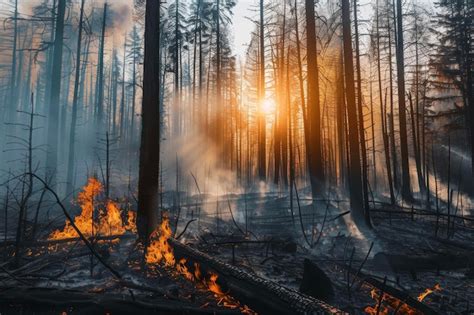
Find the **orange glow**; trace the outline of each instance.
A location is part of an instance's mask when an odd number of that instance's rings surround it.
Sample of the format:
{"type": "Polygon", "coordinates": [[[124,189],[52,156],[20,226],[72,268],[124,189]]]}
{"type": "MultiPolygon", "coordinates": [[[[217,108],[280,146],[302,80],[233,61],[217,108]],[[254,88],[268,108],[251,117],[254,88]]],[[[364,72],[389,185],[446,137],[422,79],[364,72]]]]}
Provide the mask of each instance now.
{"type": "MultiPolygon", "coordinates": [[[[131,211],[128,212],[128,218],[126,226],[122,219],[122,212],[117,203],[110,200],[105,201],[105,210],[101,203],[97,202],[97,198],[103,190],[102,184],[96,179],[91,177],[78,195],[77,202],[82,210],[80,215],[74,217],[74,223],[85,237],[90,237],[96,235],[109,236],[118,235],[122,235],[127,231],[136,232],[135,219],[135,213],[131,211]],[[99,214],[99,222],[93,221],[93,214],[96,207],[99,214]]],[[[70,238],[75,238],[79,236],[76,231],[67,220],[63,229],[54,231],[50,234],[49,239],[56,240],[70,238]]]]}
{"type": "MultiPolygon", "coordinates": [[[[391,314],[396,310],[398,310],[397,314],[420,315],[424,314],[417,310],[412,308],[406,304],[399,300],[385,293],[383,295],[381,299],[377,289],[371,289],[371,297],[376,301],[374,306],[367,306],[364,310],[366,314],[375,315],[377,314],[382,315],[387,315],[391,314]],[[379,304],[380,298],[381,302],[379,304]]],[[[418,301],[421,302],[429,295],[436,291],[440,291],[442,287],[438,284],[436,284],[433,289],[427,288],[423,293],[418,296],[418,301]]]]}
{"type": "Polygon", "coordinates": [[[428,288],[422,293],[418,296],[418,301],[422,302],[426,297],[436,291],[441,291],[441,287],[440,284],[436,284],[432,289],[428,288]]]}
{"type": "Polygon", "coordinates": [[[186,264],[188,259],[182,258],[177,262],[173,250],[168,240],[172,237],[172,232],[170,227],[168,215],[164,215],[161,223],[151,235],[151,241],[147,249],[146,258],[147,264],[155,265],[162,263],[166,267],[172,268],[174,276],[182,276],[187,280],[193,282],[197,288],[203,291],[211,291],[218,302],[218,305],[233,309],[239,308],[243,314],[257,314],[245,305],[242,306],[239,302],[228,294],[224,293],[217,281],[218,275],[210,272],[208,279],[205,279],[202,274],[199,263],[193,262],[194,270],[190,271],[186,264]]]}
{"type": "Polygon", "coordinates": [[[262,101],[261,111],[265,114],[267,115],[272,114],[275,112],[277,106],[274,100],[270,98],[267,98],[262,101]]]}
{"type": "Polygon", "coordinates": [[[146,262],[149,264],[158,264],[164,259],[166,266],[171,267],[175,266],[175,260],[173,250],[168,241],[172,234],[172,233],[167,216],[164,216],[161,224],[158,230],[155,230],[152,235],[150,244],[147,249],[146,258],[146,262]]]}

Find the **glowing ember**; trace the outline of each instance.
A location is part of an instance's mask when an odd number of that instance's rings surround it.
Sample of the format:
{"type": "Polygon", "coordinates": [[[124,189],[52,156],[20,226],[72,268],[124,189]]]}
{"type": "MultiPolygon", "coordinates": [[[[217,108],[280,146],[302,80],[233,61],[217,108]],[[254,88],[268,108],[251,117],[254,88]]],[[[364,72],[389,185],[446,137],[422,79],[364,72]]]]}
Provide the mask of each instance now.
{"type": "MultiPolygon", "coordinates": [[[[88,183],[84,186],[82,191],[78,194],[77,201],[81,209],[81,214],[74,218],[74,224],[77,226],[84,236],[89,237],[96,235],[108,236],[117,235],[122,235],[127,231],[136,232],[134,212],[129,211],[127,223],[125,226],[122,217],[122,212],[116,203],[110,200],[105,201],[105,210],[102,203],[97,202],[97,198],[103,190],[102,184],[96,178],[89,178],[88,183]],[[99,216],[99,222],[95,222],[93,217],[95,207],[99,216]]],[[[79,237],[77,233],[68,220],[66,221],[63,230],[57,230],[51,233],[49,239],[55,240],[79,237]]]]}
{"type": "Polygon", "coordinates": [[[436,284],[432,289],[428,288],[422,293],[418,296],[418,301],[422,302],[426,297],[436,291],[441,291],[441,287],[440,284],[436,284]]]}
{"type": "MultiPolygon", "coordinates": [[[[412,308],[406,304],[399,300],[385,293],[381,298],[377,289],[371,289],[371,296],[376,302],[375,306],[367,306],[364,310],[366,314],[375,315],[377,314],[382,315],[386,315],[393,314],[396,310],[397,314],[419,315],[423,314],[419,311],[412,308]]],[[[429,295],[436,291],[440,291],[442,287],[438,284],[436,284],[433,289],[427,288],[423,293],[418,296],[418,301],[421,302],[429,295]]]]}
{"type": "Polygon", "coordinates": [[[193,282],[197,288],[205,291],[209,291],[213,293],[218,302],[218,305],[233,309],[239,308],[243,314],[257,314],[245,305],[242,306],[238,301],[229,295],[223,292],[217,281],[218,275],[210,272],[208,279],[205,279],[202,274],[198,263],[194,262],[194,269],[191,273],[191,271],[186,264],[187,260],[183,258],[176,262],[174,255],[173,249],[169,243],[172,233],[167,215],[164,215],[161,224],[151,235],[151,240],[146,253],[146,262],[149,264],[154,265],[162,263],[166,267],[174,268],[173,273],[178,276],[182,276],[189,281],[193,282]]]}

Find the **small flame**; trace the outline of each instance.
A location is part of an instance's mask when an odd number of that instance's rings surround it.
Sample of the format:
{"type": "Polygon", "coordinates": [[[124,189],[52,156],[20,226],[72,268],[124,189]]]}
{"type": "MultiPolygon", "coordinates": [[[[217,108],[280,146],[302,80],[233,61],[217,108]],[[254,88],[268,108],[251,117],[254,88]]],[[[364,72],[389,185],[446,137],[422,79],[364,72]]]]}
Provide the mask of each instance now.
{"type": "MultiPolygon", "coordinates": [[[[388,294],[384,293],[381,298],[376,288],[371,290],[371,296],[376,302],[375,306],[367,306],[364,310],[366,314],[375,315],[377,314],[382,315],[387,315],[392,314],[396,309],[398,314],[419,315],[423,314],[417,310],[412,308],[398,299],[395,298],[388,294]]],[[[429,295],[436,291],[441,291],[441,286],[437,283],[432,289],[428,288],[422,293],[418,297],[418,301],[421,302],[429,295]]]]}
{"type": "Polygon", "coordinates": [[[418,301],[421,302],[429,295],[437,291],[441,291],[442,288],[441,288],[440,284],[436,284],[432,289],[430,288],[428,288],[422,293],[418,296],[418,301]]]}
{"type": "MultiPolygon", "coordinates": [[[[132,210],[128,212],[128,218],[126,226],[122,219],[122,212],[117,203],[110,200],[105,201],[105,209],[101,209],[101,203],[95,201],[103,189],[103,185],[96,179],[91,177],[78,195],[77,202],[82,210],[80,215],[74,217],[74,223],[85,237],[90,237],[97,234],[105,236],[122,235],[127,231],[136,232],[135,218],[135,214],[132,210]],[[98,208],[99,218],[99,222],[96,222],[93,217],[95,207],[98,208]]],[[[67,220],[63,229],[53,231],[48,238],[54,240],[79,237],[76,231],[67,220]]]]}
{"type": "Polygon", "coordinates": [[[151,240],[150,244],[147,249],[146,258],[146,262],[149,264],[159,264],[163,260],[165,261],[165,265],[172,268],[175,264],[175,260],[173,250],[168,241],[172,234],[172,232],[169,224],[169,220],[165,214],[162,220],[159,230],[155,230],[151,236],[152,242],[151,240]]]}
{"type": "Polygon", "coordinates": [[[214,293],[219,296],[224,294],[221,289],[219,285],[217,283],[218,275],[211,273],[210,278],[207,284],[210,291],[214,293]]]}
{"type": "Polygon", "coordinates": [[[212,292],[217,300],[217,304],[228,308],[235,309],[239,308],[243,314],[256,314],[247,305],[242,305],[235,299],[228,294],[224,293],[217,281],[218,275],[210,272],[207,280],[202,274],[199,263],[193,262],[194,269],[192,273],[187,264],[187,260],[183,257],[177,262],[172,248],[169,241],[172,235],[168,216],[165,214],[159,227],[152,233],[150,243],[147,248],[146,259],[146,263],[153,265],[162,263],[166,267],[173,268],[175,276],[182,276],[189,281],[195,283],[196,287],[203,290],[212,292]]]}

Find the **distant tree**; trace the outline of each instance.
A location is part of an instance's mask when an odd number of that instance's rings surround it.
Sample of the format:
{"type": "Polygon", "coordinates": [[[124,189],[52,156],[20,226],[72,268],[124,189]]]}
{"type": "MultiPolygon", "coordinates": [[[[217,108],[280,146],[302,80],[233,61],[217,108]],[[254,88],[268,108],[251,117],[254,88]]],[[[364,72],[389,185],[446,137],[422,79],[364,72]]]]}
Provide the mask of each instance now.
{"type": "Polygon", "coordinates": [[[443,82],[437,86],[444,89],[455,88],[460,92],[461,96],[462,109],[470,139],[472,169],[474,177],[474,68],[473,64],[474,56],[474,3],[470,0],[439,0],[437,5],[440,12],[437,16],[437,21],[440,28],[436,34],[439,41],[436,46],[437,50],[433,63],[441,75],[449,80],[447,84],[443,82]]]}

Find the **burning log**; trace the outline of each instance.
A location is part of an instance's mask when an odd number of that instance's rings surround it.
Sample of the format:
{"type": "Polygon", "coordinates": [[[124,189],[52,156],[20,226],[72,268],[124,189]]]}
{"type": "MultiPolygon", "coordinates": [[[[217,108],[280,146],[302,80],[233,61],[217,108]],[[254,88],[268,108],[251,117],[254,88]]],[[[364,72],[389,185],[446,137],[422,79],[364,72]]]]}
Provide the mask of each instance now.
{"type": "Polygon", "coordinates": [[[343,312],[332,306],[314,298],[282,286],[271,281],[250,273],[244,271],[236,267],[223,262],[173,239],[168,239],[177,257],[185,257],[188,262],[198,263],[201,268],[201,272],[207,271],[211,271],[219,276],[219,281],[229,294],[246,303],[255,311],[265,314],[342,314],[343,312]]]}
{"type": "Polygon", "coordinates": [[[198,289],[202,289],[212,292],[218,301],[218,305],[222,305],[228,308],[238,309],[245,314],[255,314],[255,311],[265,314],[342,314],[339,310],[319,300],[282,286],[253,274],[248,273],[234,266],[225,263],[195,249],[181,243],[171,237],[172,233],[167,215],[164,213],[161,225],[152,233],[150,243],[145,254],[147,264],[152,268],[162,266],[171,270],[176,276],[180,276],[194,283],[198,289]]]}
{"type": "MultiPolygon", "coordinates": [[[[391,305],[396,305],[394,309],[398,308],[398,314],[411,314],[437,315],[438,313],[426,304],[422,302],[424,298],[422,299],[416,299],[410,296],[409,294],[376,279],[359,271],[359,272],[353,269],[349,269],[349,272],[355,275],[365,283],[376,289],[372,291],[372,296],[378,300],[382,297],[377,295],[377,290],[382,292],[384,300],[388,300],[391,305]],[[407,309],[402,312],[401,308],[407,309]]],[[[375,312],[373,314],[385,314],[381,312],[375,312]]],[[[372,314],[372,313],[366,310],[367,313],[372,314]]]]}

